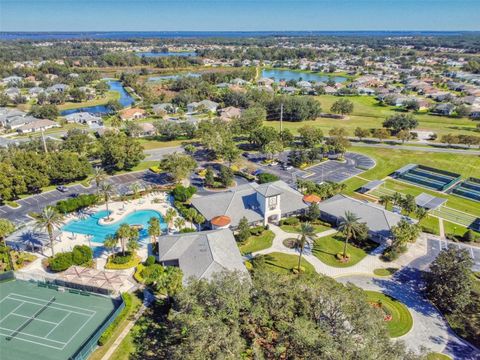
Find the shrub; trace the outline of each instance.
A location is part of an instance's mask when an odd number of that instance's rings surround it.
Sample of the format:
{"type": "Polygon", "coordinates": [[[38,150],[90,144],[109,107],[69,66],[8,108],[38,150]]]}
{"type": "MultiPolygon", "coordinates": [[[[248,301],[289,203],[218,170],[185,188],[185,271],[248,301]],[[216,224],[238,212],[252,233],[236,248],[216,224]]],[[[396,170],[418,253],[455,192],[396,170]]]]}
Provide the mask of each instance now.
{"type": "Polygon", "coordinates": [[[73,259],[72,252],[66,252],[62,253],[59,253],[54,256],[49,262],[49,266],[52,271],[57,272],[63,271],[69,268],[73,263],[73,259]]]}
{"type": "Polygon", "coordinates": [[[173,196],[176,201],[185,202],[189,200],[196,192],[196,188],[192,186],[186,187],[182,185],[177,185],[172,191],[173,196]]]}
{"type": "Polygon", "coordinates": [[[125,256],[124,257],[123,253],[119,253],[115,254],[115,256],[110,258],[110,262],[114,264],[125,264],[132,260],[132,254],[129,252],[125,252],[125,256]]]}
{"type": "Polygon", "coordinates": [[[264,173],[259,174],[257,177],[260,184],[272,182],[279,180],[279,178],[277,175],[269,173],[264,172],[264,173]]]}
{"type": "Polygon", "coordinates": [[[148,256],[145,262],[145,265],[148,266],[155,264],[156,260],[154,256],[153,255],[149,255],[151,256],[148,256]]]}
{"type": "Polygon", "coordinates": [[[261,234],[262,234],[265,229],[265,227],[263,226],[255,226],[250,229],[250,234],[253,236],[257,236],[261,234]]]}
{"type": "Polygon", "coordinates": [[[476,237],[473,231],[469,229],[464,233],[463,238],[465,242],[474,242],[476,239],[476,237]]]}
{"type": "Polygon", "coordinates": [[[101,335],[98,341],[98,345],[101,346],[105,344],[112,336],[114,332],[122,321],[128,316],[132,309],[132,295],[128,293],[122,293],[122,298],[125,305],[124,309],[120,313],[101,335]]]}
{"type": "Polygon", "coordinates": [[[89,246],[85,245],[77,245],[73,248],[72,253],[72,260],[73,264],[78,265],[86,264],[87,263],[93,259],[93,252],[91,248],[89,246]]]}
{"type": "Polygon", "coordinates": [[[192,228],[182,228],[184,229],[180,229],[179,233],[187,233],[196,232],[196,230],[192,228]]]}
{"type": "Polygon", "coordinates": [[[93,194],[82,194],[77,197],[59,201],[56,205],[56,209],[61,213],[70,213],[93,205],[97,203],[98,199],[97,195],[93,194]]]}
{"type": "Polygon", "coordinates": [[[288,217],[290,218],[283,219],[280,221],[280,225],[288,225],[295,226],[299,224],[300,222],[300,220],[298,218],[294,217],[288,217]]]}

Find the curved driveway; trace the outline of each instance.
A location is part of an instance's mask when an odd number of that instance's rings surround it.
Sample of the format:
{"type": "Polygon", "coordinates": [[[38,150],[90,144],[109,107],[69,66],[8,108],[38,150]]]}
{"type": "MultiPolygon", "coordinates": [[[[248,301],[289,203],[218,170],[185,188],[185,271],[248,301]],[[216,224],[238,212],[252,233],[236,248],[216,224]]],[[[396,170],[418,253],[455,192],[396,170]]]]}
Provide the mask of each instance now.
{"type": "Polygon", "coordinates": [[[469,344],[457,337],[449,327],[443,317],[434,306],[421,295],[421,290],[417,287],[420,282],[420,271],[407,267],[398,272],[393,278],[383,278],[359,275],[352,275],[336,278],[337,281],[344,283],[350,282],[363,289],[382,292],[396,298],[408,307],[412,315],[414,323],[413,327],[409,333],[399,338],[405,342],[408,348],[417,351],[423,347],[435,352],[442,352],[449,355],[454,359],[470,360],[474,360],[480,359],[480,355],[478,351],[469,344]]]}

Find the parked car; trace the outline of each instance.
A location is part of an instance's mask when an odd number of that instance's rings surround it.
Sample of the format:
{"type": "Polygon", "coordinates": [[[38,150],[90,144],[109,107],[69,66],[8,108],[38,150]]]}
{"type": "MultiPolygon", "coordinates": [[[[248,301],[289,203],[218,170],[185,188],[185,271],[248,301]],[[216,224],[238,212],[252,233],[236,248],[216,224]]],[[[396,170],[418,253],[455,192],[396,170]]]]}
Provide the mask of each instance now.
{"type": "Polygon", "coordinates": [[[68,187],[67,187],[63,185],[59,185],[61,186],[57,186],[56,189],[61,192],[67,192],[69,190],[68,187]]]}

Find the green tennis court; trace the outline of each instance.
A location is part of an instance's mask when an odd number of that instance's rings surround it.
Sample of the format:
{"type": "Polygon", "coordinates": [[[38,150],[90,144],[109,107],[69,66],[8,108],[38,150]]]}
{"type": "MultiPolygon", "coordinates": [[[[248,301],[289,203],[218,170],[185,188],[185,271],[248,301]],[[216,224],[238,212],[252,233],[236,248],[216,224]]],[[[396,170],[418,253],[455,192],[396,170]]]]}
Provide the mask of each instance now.
{"type": "Polygon", "coordinates": [[[56,360],[73,358],[83,346],[110,317],[119,304],[110,298],[85,293],[80,295],[78,291],[71,292],[67,289],[54,287],[40,286],[36,283],[14,280],[7,282],[0,283],[0,354],[3,359],[29,360],[34,359],[43,359],[56,360]]]}

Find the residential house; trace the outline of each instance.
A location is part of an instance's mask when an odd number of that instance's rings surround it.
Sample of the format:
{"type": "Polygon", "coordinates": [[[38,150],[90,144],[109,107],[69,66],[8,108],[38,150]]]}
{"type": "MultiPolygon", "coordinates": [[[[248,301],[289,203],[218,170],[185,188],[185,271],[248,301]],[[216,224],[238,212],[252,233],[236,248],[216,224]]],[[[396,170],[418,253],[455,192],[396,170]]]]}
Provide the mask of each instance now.
{"type": "Polygon", "coordinates": [[[76,113],[70,114],[65,116],[65,120],[69,123],[75,123],[89,125],[89,126],[93,124],[99,125],[103,125],[103,122],[101,117],[93,115],[87,112],[78,112],[80,113],[76,113]]]}
{"type": "Polygon", "coordinates": [[[139,123],[138,125],[141,129],[141,134],[140,132],[139,137],[151,136],[156,134],[156,129],[154,125],[152,123],[148,123],[144,122],[145,123],[139,123]]]}
{"type": "Polygon", "coordinates": [[[432,110],[432,114],[444,116],[451,116],[455,109],[455,106],[452,104],[448,103],[443,103],[435,106],[432,110]]]}
{"type": "Polygon", "coordinates": [[[51,93],[67,93],[69,89],[69,86],[65,84],[56,84],[51,86],[46,89],[46,92],[50,94],[51,93]]]}
{"type": "Polygon", "coordinates": [[[191,278],[210,280],[217,273],[224,271],[235,271],[248,277],[248,272],[243,263],[242,257],[232,232],[227,229],[189,233],[161,236],[158,242],[158,259],[159,263],[165,266],[174,266],[179,267],[182,271],[184,284],[188,282],[191,278]]]}
{"type": "Polygon", "coordinates": [[[48,129],[56,127],[60,127],[60,125],[54,121],[49,120],[45,119],[36,119],[36,120],[21,126],[16,129],[18,133],[27,133],[39,131],[43,131],[48,129]]]}
{"type": "Polygon", "coordinates": [[[178,107],[175,105],[171,103],[162,103],[160,104],[156,104],[152,105],[152,109],[155,114],[158,115],[162,116],[166,114],[174,114],[178,112],[178,107]]]}
{"type": "Polygon", "coordinates": [[[120,118],[123,120],[134,120],[144,118],[146,115],[146,111],[142,109],[138,108],[127,108],[129,109],[124,109],[119,112],[120,118]]]}
{"type": "Polygon", "coordinates": [[[222,228],[236,228],[241,218],[246,217],[250,224],[262,224],[266,225],[270,222],[278,222],[282,217],[286,217],[295,214],[302,213],[308,206],[303,200],[303,195],[280,180],[274,182],[265,184],[249,183],[224,192],[203,196],[193,198],[191,203],[205,218],[213,229],[222,228]]]}
{"type": "Polygon", "coordinates": [[[219,104],[213,101],[209,100],[203,100],[201,101],[187,104],[187,112],[189,113],[193,113],[201,111],[212,112],[216,112],[219,104]]]}
{"type": "Polygon", "coordinates": [[[242,111],[240,108],[230,106],[219,110],[219,118],[225,121],[229,121],[240,118],[242,111]]]}

